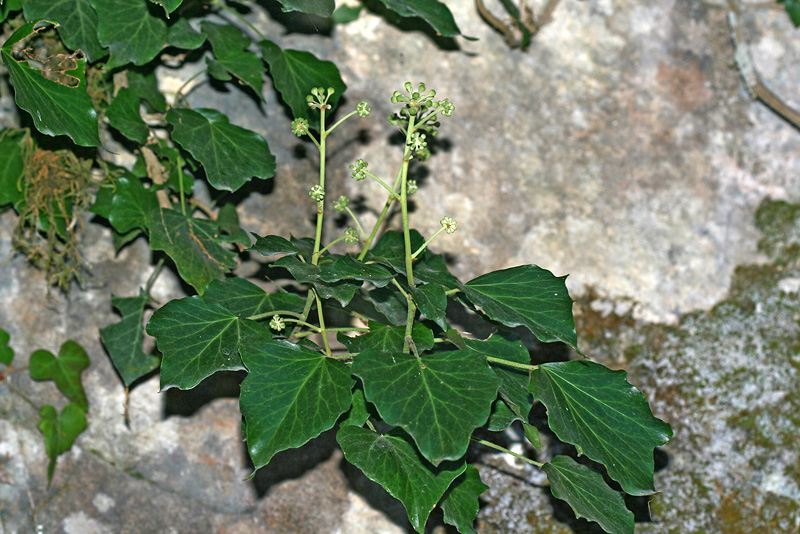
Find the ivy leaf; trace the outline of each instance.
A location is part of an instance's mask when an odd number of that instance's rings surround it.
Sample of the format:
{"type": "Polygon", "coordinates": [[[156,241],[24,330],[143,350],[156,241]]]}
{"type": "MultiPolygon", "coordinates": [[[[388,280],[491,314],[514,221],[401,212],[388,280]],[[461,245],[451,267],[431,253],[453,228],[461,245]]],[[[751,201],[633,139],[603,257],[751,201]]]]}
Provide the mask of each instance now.
{"type": "Polygon", "coordinates": [[[242,278],[234,277],[213,281],[207,288],[203,298],[208,304],[217,303],[239,317],[247,317],[279,310],[300,313],[304,306],[305,300],[293,293],[282,293],[270,294],[254,284],[242,278]]]}
{"type": "Polygon", "coordinates": [[[217,223],[221,231],[227,234],[226,242],[238,243],[246,246],[250,246],[250,240],[247,234],[240,226],[238,215],[233,204],[228,203],[222,206],[217,213],[217,223]]]}
{"type": "Polygon", "coordinates": [[[231,25],[218,25],[205,21],[201,23],[202,32],[207,36],[216,59],[216,64],[251,87],[262,100],[263,81],[262,76],[264,69],[261,59],[254,53],[245,49],[253,42],[248,38],[237,28],[231,25]]]}
{"type": "Polygon", "coordinates": [[[158,88],[158,82],[154,70],[146,70],[131,68],[126,71],[128,88],[145,101],[153,112],[165,112],[167,108],[167,104],[163,95],[158,88]]]}
{"type": "Polygon", "coordinates": [[[786,11],[793,23],[795,27],[800,27],[800,1],[796,0],[776,0],[780,3],[784,4],[786,11]]]}
{"type": "Polygon", "coordinates": [[[352,393],[352,403],[349,411],[346,417],[339,423],[340,427],[351,426],[362,427],[370,417],[370,415],[362,387],[357,386],[352,393]]]}
{"type": "Polygon", "coordinates": [[[116,129],[127,138],[142,145],[146,142],[149,135],[149,129],[139,114],[139,99],[133,91],[127,88],[121,88],[114,99],[109,106],[106,112],[110,125],[116,129]]]}
{"type": "Polygon", "coordinates": [[[275,86],[284,101],[290,108],[295,118],[304,118],[310,121],[312,126],[320,121],[318,115],[312,116],[306,98],[314,87],[332,87],[335,91],[328,102],[334,110],[346,87],[337,68],[332,62],[320,60],[310,53],[291,49],[283,50],[270,40],[263,40],[258,43],[261,51],[262,57],[269,66],[269,72],[275,86]]]}
{"type": "Polygon", "coordinates": [[[149,0],[154,4],[162,6],[164,8],[167,18],[169,18],[169,15],[175,11],[181,4],[183,0],[149,0]]]}
{"type": "MultiPolygon", "coordinates": [[[[405,252],[404,237],[401,231],[391,230],[382,235],[368,254],[370,260],[378,262],[391,268],[399,274],[406,275],[405,264],[405,252]]],[[[411,229],[410,234],[411,250],[416,250],[424,243],[424,239],[417,230],[411,229]]]]}
{"type": "Polygon", "coordinates": [[[22,143],[26,132],[25,130],[5,129],[0,132],[0,207],[9,204],[16,204],[24,199],[24,194],[20,188],[21,184],[20,179],[24,170],[24,162],[22,154],[23,147],[22,143]]]}
{"type": "Polygon", "coordinates": [[[2,3],[0,3],[0,22],[5,21],[10,13],[22,9],[23,5],[23,0],[6,0],[2,3]]]}
{"type": "Polygon", "coordinates": [[[173,127],[172,138],[204,166],[209,184],[219,190],[236,191],[254,176],[263,179],[272,178],[276,167],[275,160],[265,139],[256,133],[229,123],[227,117],[216,110],[199,108],[193,110],[171,108],[165,118],[173,127]]]}
{"type": "Polygon", "coordinates": [[[40,411],[40,419],[37,426],[44,436],[46,453],[50,459],[48,467],[48,487],[52,480],[58,456],[70,449],[78,435],[86,429],[86,424],[85,410],[75,403],[69,403],[64,408],[61,413],[57,414],[56,409],[50,405],[44,405],[40,411]]]}
{"type": "Polygon", "coordinates": [[[466,283],[463,288],[468,298],[476,305],[480,306],[488,317],[510,327],[525,325],[541,342],[550,342],[561,341],[577,349],[577,338],[572,311],[572,302],[564,282],[567,276],[555,277],[551,272],[534,265],[525,265],[512,268],[490,272],[466,283]]]}
{"type": "Polygon", "coordinates": [[[26,20],[46,20],[58,23],[57,31],[65,45],[71,50],[82,50],[91,63],[109,54],[98,41],[98,19],[97,14],[88,0],[29,0],[24,3],[24,12],[26,20]]]}
{"type": "Polygon", "coordinates": [[[341,5],[336,8],[331,17],[335,24],[346,24],[357,20],[364,7],[363,5],[353,6],[341,5]]]}
{"type": "Polygon", "coordinates": [[[12,361],[14,357],[14,353],[13,349],[9,345],[10,337],[8,333],[4,329],[0,328],[0,363],[10,367],[12,361]]]}
{"type": "Polygon", "coordinates": [[[450,273],[442,256],[426,250],[418,262],[414,266],[414,277],[422,282],[427,284],[438,285],[445,289],[451,289],[460,288],[460,281],[450,273]]]}
{"type": "Polygon", "coordinates": [[[499,381],[484,359],[470,351],[454,351],[423,354],[419,357],[405,353],[389,353],[366,349],[352,363],[352,372],[362,380],[367,400],[374,404],[382,418],[387,424],[399,426],[412,436],[423,456],[436,466],[443,461],[459,459],[466,453],[473,430],[485,423],[496,395],[499,381]]]}
{"type": "MultiPolygon", "coordinates": [[[[405,326],[392,326],[375,322],[369,322],[370,332],[354,337],[338,336],[339,341],[343,343],[351,353],[358,353],[370,350],[374,350],[387,353],[402,352],[405,338],[405,326]]],[[[433,348],[434,344],[433,332],[421,323],[414,323],[412,330],[412,338],[420,352],[433,348]]]]}
{"type": "Polygon", "coordinates": [[[421,286],[417,286],[412,290],[413,298],[420,310],[425,316],[433,321],[443,330],[447,330],[448,326],[445,318],[447,303],[447,297],[441,285],[426,284],[421,286]]]}
{"type": "MultiPolygon", "coordinates": [[[[515,414],[515,418],[527,423],[527,417],[532,407],[533,401],[531,394],[528,390],[529,380],[529,373],[525,370],[490,361],[489,365],[500,380],[499,391],[509,410],[515,414]]],[[[495,333],[486,340],[463,339],[466,346],[483,357],[493,357],[521,364],[530,365],[530,354],[516,335],[509,333],[495,333]]]]}
{"type": "Polygon", "coordinates": [[[205,35],[194,30],[189,23],[187,19],[183,18],[179,18],[168,27],[168,43],[175,47],[190,50],[194,50],[202,46],[206,39],[205,35]]]}
{"type": "Polygon", "coordinates": [[[530,389],[535,397],[547,407],[549,426],[562,441],[575,445],[579,453],[605,465],[610,477],[620,483],[623,490],[632,495],[646,495],[654,493],[653,472],[654,468],[653,449],[666,443],[673,435],[669,425],[653,416],[644,395],[640,391],[625,380],[626,371],[613,371],[601,365],[586,361],[544,363],[531,374],[530,389]]]}
{"type": "Polygon", "coordinates": [[[209,220],[193,218],[174,210],[162,209],[159,215],[151,216],[148,223],[150,234],[150,245],[152,249],[165,251],[175,263],[182,278],[202,294],[211,281],[222,278],[227,272],[236,267],[235,253],[224,247],[215,222],[209,220]]]}
{"type": "Polygon", "coordinates": [[[407,320],[407,300],[393,287],[386,287],[373,289],[356,294],[348,305],[349,309],[363,316],[368,319],[387,324],[398,325],[404,325],[407,320]]]}
{"type": "Polygon", "coordinates": [[[338,431],[337,438],[347,461],[362,470],[367,477],[381,485],[390,494],[402,502],[412,525],[417,532],[422,533],[430,513],[452,482],[467,468],[463,461],[455,462],[443,462],[435,467],[430,464],[420,454],[409,437],[404,433],[396,429],[383,436],[369,430],[353,426],[345,426],[338,431]]]}
{"type": "Polygon", "coordinates": [[[60,391],[71,401],[85,411],[88,410],[88,404],[81,381],[81,372],[89,366],[90,361],[84,349],[72,340],[68,340],[61,345],[58,357],[46,350],[36,350],[31,354],[29,363],[31,379],[40,380],[53,380],[60,391]]]}
{"type": "Polygon", "coordinates": [[[319,277],[322,281],[330,283],[345,280],[370,281],[375,287],[384,287],[393,279],[394,275],[387,271],[384,267],[374,264],[365,264],[349,256],[340,256],[320,270],[319,277]]]}
{"type": "Polygon", "coordinates": [[[218,371],[243,370],[244,366],[239,353],[241,344],[245,341],[264,340],[269,341],[272,337],[268,328],[261,324],[241,318],[219,304],[207,302],[204,297],[195,296],[171,301],[155,312],[148,323],[146,330],[148,334],[156,338],[158,349],[163,355],[161,367],[161,390],[175,387],[182,389],[192,389],[204,379],[218,371]]]}
{"type": "Polygon", "coordinates": [[[472,526],[480,507],[478,498],[489,487],[482,482],[478,471],[473,465],[468,465],[466,469],[451,485],[446,492],[440,504],[444,515],[445,523],[455,526],[462,534],[477,534],[472,526]]]}
{"type": "Polygon", "coordinates": [[[282,12],[296,11],[326,17],[330,17],[334,11],[335,5],[335,0],[278,0],[282,7],[282,12]]]}
{"type": "Polygon", "coordinates": [[[86,65],[86,59],[74,59],[75,69],[57,73],[76,86],[70,86],[45,78],[39,70],[33,69],[24,61],[17,62],[11,55],[13,45],[37,31],[39,23],[32,22],[22,26],[9,37],[0,50],[2,61],[7,67],[15,92],[15,99],[18,106],[31,114],[35,126],[40,132],[50,136],[67,135],[79,146],[100,146],[97,115],[87,94],[84,72],[86,65]]]}
{"type": "Polygon", "coordinates": [[[148,7],[148,2],[141,0],[90,0],[98,15],[98,37],[101,44],[110,50],[111,56],[106,66],[109,70],[128,64],[143,65],[154,59],[167,43],[168,31],[166,23],[162,18],[153,15],[148,7]]]}
{"type": "Polygon", "coordinates": [[[313,284],[315,289],[321,298],[326,299],[335,299],[343,307],[347,306],[355,294],[362,282],[356,284],[349,282],[343,281],[336,283],[329,283],[316,282],[313,284]]]}
{"type": "Polygon", "coordinates": [[[544,465],[543,469],[548,477],[553,496],[566,502],[573,508],[578,518],[582,517],[598,523],[608,534],[634,534],[634,514],[626,508],[621,494],[613,490],[605,483],[601,474],[584,465],[579,464],[568,456],[558,455],[544,465]]]}
{"type": "Polygon", "coordinates": [[[380,0],[386,7],[402,17],[418,17],[424,20],[428,24],[440,35],[447,37],[452,37],[461,34],[452,14],[446,5],[436,0],[380,0]]]}
{"type": "Polygon", "coordinates": [[[144,230],[149,227],[151,216],[158,207],[158,202],[155,192],[144,187],[140,179],[130,176],[122,176],[117,181],[117,191],[112,200],[110,213],[108,217],[109,221],[116,231],[123,234],[136,229],[144,230]]]}
{"type": "Polygon", "coordinates": [[[247,250],[256,252],[263,256],[268,257],[280,254],[298,254],[302,251],[283,237],[273,235],[265,236],[259,236],[254,233],[252,235],[256,238],[256,242],[247,250]]]}
{"type": "Polygon", "coordinates": [[[249,372],[241,385],[240,408],[246,423],[246,442],[255,470],[265,466],[277,452],[301,446],[324,431],[333,427],[337,420],[351,406],[353,381],[344,363],[319,353],[282,340],[267,342],[255,341],[244,344],[241,349],[242,358],[249,372]]]}
{"type": "Polygon", "coordinates": [[[133,382],[157,368],[159,364],[159,357],[147,354],[142,349],[144,329],[143,322],[144,307],[150,298],[140,289],[140,294],[136,297],[120,297],[112,296],[111,301],[112,306],[117,309],[122,317],[120,321],[100,329],[101,339],[108,352],[114,366],[122,379],[125,386],[129,387],[133,382]]]}

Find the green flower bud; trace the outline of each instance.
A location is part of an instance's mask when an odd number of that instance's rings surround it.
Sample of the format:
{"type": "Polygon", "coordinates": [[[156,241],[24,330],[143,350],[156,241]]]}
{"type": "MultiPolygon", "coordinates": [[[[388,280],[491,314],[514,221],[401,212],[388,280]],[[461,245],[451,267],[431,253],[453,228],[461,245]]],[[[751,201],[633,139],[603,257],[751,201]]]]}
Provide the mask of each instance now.
{"type": "Polygon", "coordinates": [[[411,148],[415,151],[419,151],[423,149],[427,146],[427,142],[425,141],[426,137],[425,133],[415,132],[412,136],[410,143],[411,148]]]}
{"type": "Polygon", "coordinates": [[[293,120],[291,124],[291,132],[300,137],[309,133],[309,124],[307,120],[302,118],[298,118],[293,120]]]}
{"type": "Polygon", "coordinates": [[[344,212],[347,207],[349,203],[349,197],[342,195],[334,202],[334,208],[339,212],[344,212]]]}
{"type": "Polygon", "coordinates": [[[356,108],[357,113],[359,117],[363,118],[367,117],[370,113],[371,109],[366,101],[360,101],[356,108]]]}
{"type": "Polygon", "coordinates": [[[274,315],[271,320],[269,324],[270,328],[276,331],[280,331],[284,329],[286,325],[283,319],[280,315],[274,315]]]}
{"type": "Polygon", "coordinates": [[[454,233],[457,229],[457,221],[452,218],[446,215],[440,222],[441,226],[444,228],[446,233],[450,234],[454,233]]]}
{"type": "Polygon", "coordinates": [[[348,167],[354,172],[350,176],[358,181],[366,179],[367,177],[365,170],[369,164],[364,160],[360,158],[356,160],[355,164],[352,164],[348,167]]]}
{"type": "Polygon", "coordinates": [[[310,196],[319,203],[324,200],[325,193],[323,188],[318,184],[313,186],[309,192],[309,196],[310,196]]]}
{"type": "Polygon", "coordinates": [[[407,182],[407,194],[410,195],[414,194],[418,189],[417,181],[410,178],[407,182]]]}
{"type": "Polygon", "coordinates": [[[358,232],[353,228],[348,228],[344,233],[344,241],[349,244],[358,244],[359,240],[358,232]]]}

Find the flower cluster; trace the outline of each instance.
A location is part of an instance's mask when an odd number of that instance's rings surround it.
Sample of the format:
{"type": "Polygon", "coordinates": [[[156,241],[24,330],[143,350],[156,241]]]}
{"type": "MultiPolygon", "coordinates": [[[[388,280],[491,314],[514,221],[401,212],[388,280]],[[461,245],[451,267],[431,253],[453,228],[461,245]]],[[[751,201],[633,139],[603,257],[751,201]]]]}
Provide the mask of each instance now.
{"type": "Polygon", "coordinates": [[[407,181],[407,194],[410,195],[414,194],[418,189],[418,185],[416,180],[410,179],[408,180],[407,181]]]}
{"type": "Polygon", "coordinates": [[[330,87],[326,90],[321,87],[311,89],[311,94],[306,97],[309,106],[313,109],[329,109],[333,106],[327,103],[331,95],[335,92],[334,88],[330,87]]]}
{"type": "Polygon", "coordinates": [[[412,150],[416,151],[420,151],[424,149],[427,145],[426,139],[426,135],[424,133],[416,132],[412,134],[410,144],[412,150]]]}
{"type": "Polygon", "coordinates": [[[441,107],[442,113],[446,116],[451,116],[455,108],[454,104],[447,98],[443,100],[434,103],[434,107],[441,107]]]}
{"type": "Polygon", "coordinates": [[[286,325],[283,319],[280,315],[274,315],[270,321],[269,325],[271,329],[276,331],[280,331],[284,329],[286,325]]]}
{"type": "Polygon", "coordinates": [[[306,119],[302,118],[297,118],[292,121],[291,125],[291,129],[292,133],[300,137],[309,133],[309,123],[306,119]]]}
{"type": "Polygon", "coordinates": [[[344,241],[349,244],[357,244],[359,241],[359,236],[357,230],[353,228],[347,228],[344,233],[344,241]]]}
{"type": "Polygon", "coordinates": [[[323,188],[318,184],[313,186],[309,192],[309,196],[318,202],[322,202],[324,200],[325,192],[323,188]]]}
{"type": "Polygon", "coordinates": [[[368,163],[364,160],[360,158],[356,160],[355,164],[351,164],[349,167],[352,171],[351,177],[355,178],[358,182],[367,178],[366,167],[367,169],[368,163]]]}
{"type": "Polygon", "coordinates": [[[359,117],[363,118],[367,117],[370,113],[371,109],[366,101],[362,101],[357,104],[356,111],[359,117]]]}
{"type": "Polygon", "coordinates": [[[457,229],[457,221],[451,217],[446,216],[439,222],[444,229],[447,234],[453,234],[457,229]]]}
{"type": "Polygon", "coordinates": [[[349,198],[345,195],[341,195],[333,204],[336,211],[340,212],[344,212],[348,206],[349,202],[349,198]]]}
{"type": "Polygon", "coordinates": [[[416,115],[418,111],[422,109],[424,111],[433,104],[433,99],[436,93],[433,89],[425,93],[426,87],[424,83],[418,83],[418,91],[414,91],[411,82],[406,82],[404,86],[409,96],[404,96],[398,91],[394,92],[391,99],[391,103],[404,103],[410,115],[416,115]]]}

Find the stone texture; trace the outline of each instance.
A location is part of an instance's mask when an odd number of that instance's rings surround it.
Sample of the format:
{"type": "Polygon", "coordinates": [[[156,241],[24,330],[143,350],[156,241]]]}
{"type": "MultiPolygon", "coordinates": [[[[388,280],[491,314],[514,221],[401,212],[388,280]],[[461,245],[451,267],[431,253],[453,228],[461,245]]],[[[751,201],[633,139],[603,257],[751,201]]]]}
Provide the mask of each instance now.
{"type": "MultiPolygon", "coordinates": [[[[477,15],[471,0],[448,1],[464,34],[480,37],[479,42],[441,40],[406,23],[388,23],[373,11],[327,35],[287,33],[282,25],[256,13],[252,20],[281,46],[309,50],[338,64],[349,87],[347,106],[366,98],[374,110],[369,120],[348,120],[332,138],[328,177],[332,193],[373,198],[378,188],[350,180],[347,165],[362,156],[380,176],[394,175],[399,147],[386,142],[393,131],[381,119],[390,113],[389,95],[404,82],[423,80],[456,103],[456,112],[443,123],[441,146],[429,163],[416,204],[414,225],[429,234],[446,213],[459,220],[459,232],[438,238],[434,247],[452,254],[454,271],[465,278],[520,263],[536,263],[559,274],[569,273],[572,294],[585,296],[579,310],[581,346],[592,356],[630,371],[630,379],[652,399],[655,413],[675,425],[676,437],[658,456],[657,485],[664,493],[652,503],[656,523],[638,523],[638,533],[796,532],[798,528],[797,457],[790,437],[796,434],[796,337],[797,262],[758,254],[754,212],[763,196],[800,200],[800,136],[765,107],[749,99],[734,68],[724,11],[701,3],[563,0],[528,52],[512,51],[477,15]],[[736,265],[767,263],[742,270],[731,280],[736,265]]],[[[46,297],[43,276],[9,251],[13,214],[0,214],[0,325],[10,333],[19,368],[37,347],[54,351],[69,337],[85,346],[93,363],[84,376],[90,404],[89,429],[59,462],[52,488],[45,487],[46,459],[33,405],[64,402],[50,384],[32,383],[21,369],[0,385],[0,533],[31,532],[38,523],[48,532],[392,533],[407,530],[400,511],[345,466],[326,435],[250,480],[239,430],[235,380],[204,384],[199,395],[158,394],[155,376],[131,390],[129,427],[122,418],[124,392],[98,340],[97,329],[114,321],[109,295],[132,296],[150,275],[150,254],[141,239],[114,258],[107,228],[90,224],[84,248],[94,274],[85,288],[46,297]]],[[[235,123],[264,133],[279,161],[275,179],[248,185],[240,213],[245,229],[263,234],[312,234],[312,207],[306,194],[316,175],[314,151],[288,133],[290,121],[270,88],[263,106],[236,89],[220,94],[202,85],[190,95],[194,106],[216,106],[235,123]]],[[[590,531],[544,490],[542,475],[499,457],[483,455],[482,476],[492,487],[480,518],[481,533],[590,531]]],[[[800,73],[794,56],[800,36],[782,12],[747,11],[746,28],[758,67],[771,87],[797,107],[800,73]]],[[[174,276],[166,270],[153,290],[160,303],[184,294],[174,276]]],[[[189,69],[161,72],[166,87],[188,77],[189,69]]],[[[542,457],[565,449],[549,438],[542,457]]],[[[648,502],[631,501],[641,521],[648,502]]],[[[790,239],[771,226],[777,244],[790,239]]]]}

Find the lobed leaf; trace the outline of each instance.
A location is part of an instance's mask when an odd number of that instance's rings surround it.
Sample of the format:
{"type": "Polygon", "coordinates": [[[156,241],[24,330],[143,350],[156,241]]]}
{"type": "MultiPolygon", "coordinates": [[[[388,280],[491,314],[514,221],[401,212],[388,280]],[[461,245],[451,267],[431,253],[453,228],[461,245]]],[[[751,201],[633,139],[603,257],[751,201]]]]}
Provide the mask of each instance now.
{"type": "Polygon", "coordinates": [[[127,88],[121,88],[114,99],[106,110],[106,115],[109,120],[110,125],[116,129],[127,138],[142,145],[146,142],[149,135],[149,129],[139,113],[139,97],[131,90],[127,88]]]}
{"type": "Polygon", "coordinates": [[[386,7],[403,17],[418,17],[424,20],[428,24],[440,35],[447,37],[452,37],[461,34],[452,14],[447,6],[437,0],[380,0],[386,7]]]}
{"type": "Polygon", "coordinates": [[[258,43],[264,60],[269,66],[269,73],[273,80],[276,90],[280,93],[283,100],[290,108],[295,118],[304,118],[308,120],[314,125],[319,122],[319,115],[312,116],[306,98],[310,93],[311,89],[317,87],[332,87],[335,91],[328,101],[334,110],[346,87],[336,66],[331,62],[317,59],[314,55],[308,52],[288,49],[284,50],[271,41],[264,40],[258,43]]]}
{"type": "Polygon", "coordinates": [[[576,462],[568,456],[558,455],[544,465],[543,469],[548,477],[553,496],[567,502],[575,512],[577,517],[596,522],[609,534],[634,534],[634,514],[626,508],[621,494],[608,487],[600,473],[576,462]]]}
{"type": "Polygon", "coordinates": [[[167,104],[165,98],[158,88],[158,82],[155,74],[155,70],[147,70],[130,68],[126,71],[126,75],[128,88],[147,103],[153,112],[165,112],[167,109],[167,104]]]}
{"type": "Polygon", "coordinates": [[[57,31],[63,42],[69,50],[81,50],[90,62],[96,61],[109,54],[98,41],[98,17],[89,0],[27,0],[23,6],[26,20],[46,20],[58,23],[57,31]]]}
{"type": "Polygon", "coordinates": [[[156,338],[158,349],[162,353],[161,374],[161,390],[173,387],[186,390],[193,388],[204,379],[218,371],[241,370],[245,368],[240,355],[240,348],[244,342],[269,341],[273,337],[266,326],[240,317],[216,302],[208,302],[204,297],[195,296],[171,301],[155,312],[148,323],[146,330],[148,334],[156,338]]]}
{"type": "Polygon", "coordinates": [[[169,15],[175,11],[181,4],[183,0],[149,0],[152,2],[163,7],[165,11],[167,18],[169,18],[169,15]]]}
{"type": "Polygon", "coordinates": [[[556,278],[551,272],[534,265],[524,265],[517,267],[491,272],[473,279],[462,286],[467,296],[475,305],[480,306],[488,317],[509,327],[526,326],[541,342],[550,342],[561,341],[577,349],[577,338],[572,311],[572,300],[569,296],[565,283],[566,276],[556,278]]]}
{"type": "Polygon", "coordinates": [[[357,386],[353,389],[352,396],[352,403],[349,411],[346,417],[339,422],[339,427],[350,426],[362,427],[370,417],[369,411],[362,387],[360,387],[360,381],[357,386]]]}
{"type": "Polygon", "coordinates": [[[345,280],[368,281],[377,287],[384,287],[393,279],[394,275],[380,265],[363,263],[349,256],[340,256],[331,263],[326,265],[320,270],[319,279],[325,282],[331,283],[345,280]]]}
{"type": "Polygon", "coordinates": [[[234,277],[214,281],[207,288],[203,298],[208,304],[219,304],[237,316],[245,318],[273,311],[285,311],[299,313],[303,310],[304,300],[298,295],[291,293],[282,293],[270,294],[254,284],[242,278],[234,277]]]}
{"type": "Polygon", "coordinates": [[[75,403],[69,403],[63,409],[59,415],[52,405],[44,405],[40,411],[40,419],[37,426],[44,436],[46,452],[49,458],[48,473],[48,486],[52,480],[58,456],[70,449],[78,435],[87,428],[85,410],[75,403]]]}
{"type": "MultiPolygon", "coordinates": [[[[405,338],[405,326],[392,326],[375,322],[369,322],[370,332],[355,337],[339,336],[339,341],[343,343],[352,354],[372,350],[388,353],[402,352],[405,338]]],[[[433,348],[434,344],[433,332],[421,323],[414,323],[412,330],[412,338],[420,352],[433,348]]]]}
{"type": "Polygon", "coordinates": [[[24,199],[21,178],[24,170],[23,147],[23,142],[26,132],[25,130],[9,129],[0,130],[0,207],[9,204],[16,204],[24,199]]]}
{"type": "Polygon", "coordinates": [[[67,135],[75,143],[82,146],[100,146],[97,115],[86,92],[85,74],[86,59],[74,59],[75,69],[55,73],[75,83],[74,87],[45,78],[42,71],[31,68],[26,61],[16,61],[11,54],[13,46],[20,41],[38,31],[38,22],[30,22],[17,29],[6,41],[0,50],[0,57],[6,66],[14,88],[16,104],[30,114],[35,126],[41,133],[52,136],[67,135]]]}
{"type": "Polygon", "coordinates": [[[214,24],[204,20],[201,24],[202,30],[211,44],[217,65],[249,86],[255,91],[257,96],[263,100],[262,92],[263,84],[262,76],[264,69],[261,59],[254,53],[245,49],[253,42],[248,38],[235,26],[214,24]]]}
{"type": "Polygon", "coordinates": [[[249,372],[241,385],[240,408],[246,423],[245,435],[249,452],[256,470],[265,466],[277,452],[301,446],[324,431],[333,427],[339,417],[350,408],[354,382],[343,362],[326,357],[318,352],[281,340],[271,341],[253,340],[241,346],[242,359],[249,372]]]}
{"type": "Polygon", "coordinates": [[[234,204],[226,203],[218,210],[216,221],[221,231],[227,235],[225,239],[228,242],[238,243],[244,246],[250,246],[250,239],[247,233],[240,226],[238,215],[234,204]]]}
{"type": "Polygon", "coordinates": [[[653,449],[664,444],[673,436],[669,425],[653,416],[646,399],[640,391],[625,380],[626,371],[613,371],[601,365],[586,361],[543,363],[531,376],[530,389],[535,399],[541,401],[547,408],[549,426],[562,441],[575,445],[579,453],[605,465],[609,476],[618,482],[624,491],[633,495],[647,495],[655,492],[653,477],[654,466],[653,449]]]}
{"type": "Polygon", "coordinates": [[[298,254],[302,251],[283,237],[273,235],[265,236],[259,236],[253,233],[252,235],[256,238],[256,242],[247,250],[256,252],[263,256],[268,257],[281,254],[298,254]]]}
{"type": "Polygon", "coordinates": [[[389,353],[372,349],[361,352],[352,364],[352,373],[362,379],[367,400],[375,405],[381,417],[386,423],[401,427],[412,436],[423,456],[436,466],[445,460],[456,460],[465,455],[473,430],[486,422],[492,403],[496,397],[499,381],[484,359],[470,351],[439,352],[418,356],[401,352],[389,353]]]}
{"type": "Polygon", "coordinates": [[[101,44],[109,49],[111,56],[106,66],[107,69],[113,69],[130,63],[141,66],[149,62],[164,48],[168,40],[168,29],[165,20],[151,13],[147,2],[140,0],[90,0],[98,15],[98,28],[97,35],[101,44]]]}
{"type": "Polygon", "coordinates": [[[362,470],[367,477],[381,485],[393,496],[402,502],[406,510],[409,520],[416,531],[422,533],[430,513],[450,485],[467,467],[465,462],[443,462],[436,466],[431,465],[417,450],[409,436],[397,429],[383,435],[355,426],[344,426],[338,431],[337,438],[347,461],[362,470]]]}
{"type": "Polygon", "coordinates": [[[150,245],[152,249],[165,251],[175,263],[182,278],[202,294],[211,281],[219,279],[236,266],[235,253],[224,247],[216,223],[210,220],[193,218],[171,209],[161,209],[159,213],[150,216],[148,220],[148,228],[150,232],[150,245]]]}
{"type": "Polygon", "coordinates": [[[455,526],[461,534],[476,534],[473,524],[480,507],[478,498],[489,487],[482,482],[478,471],[473,465],[468,465],[465,471],[449,487],[441,501],[440,505],[444,515],[445,523],[455,526]]]}
{"type": "Polygon", "coordinates": [[[432,284],[425,284],[412,289],[413,297],[421,313],[434,322],[443,330],[447,330],[448,326],[446,320],[447,297],[443,286],[432,284]]]}
{"type": "Polygon", "coordinates": [[[102,342],[108,352],[114,366],[126,387],[128,387],[143,376],[158,368],[160,362],[159,357],[143,352],[143,337],[144,331],[143,318],[145,306],[149,299],[147,295],[140,289],[140,294],[136,297],[117,297],[112,295],[111,302],[112,306],[117,309],[122,317],[120,321],[100,329],[100,334],[102,342]]]}
{"type": "Polygon", "coordinates": [[[204,166],[209,184],[219,190],[236,191],[254,176],[263,179],[271,178],[275,170],[275,160],[265,139],[256,133],[229,123],[227,117],[216,110],[199,108],[193,110],[171,108],[165,118],[173,127],[172,138],[204,166]]]}
{"type": "Polygon", "coordinates": [[[36,350],[31,354],[29,364],[31,378],[38,380],[53,380],[60,391],[71,401],[83,410],[88,410],[88,402],[81,381],[81,372],[90,365],[90,361],[84,349],[74,341],[68,340],[61,345],[58,357],[46,350],[36,350]]]}

